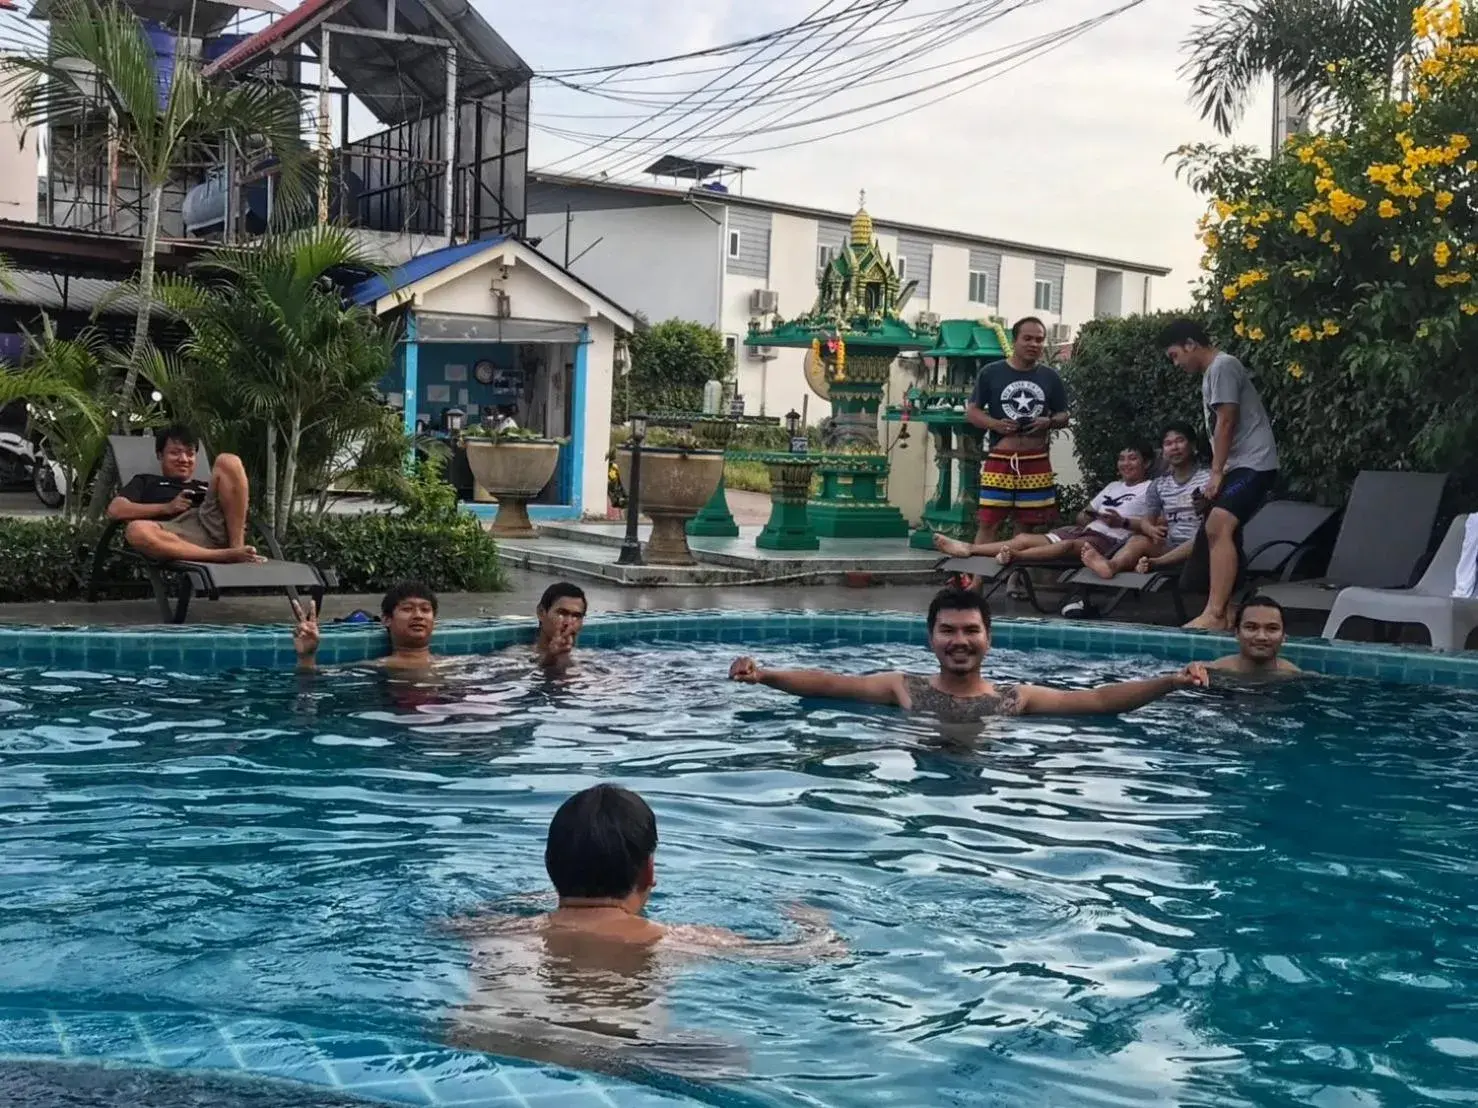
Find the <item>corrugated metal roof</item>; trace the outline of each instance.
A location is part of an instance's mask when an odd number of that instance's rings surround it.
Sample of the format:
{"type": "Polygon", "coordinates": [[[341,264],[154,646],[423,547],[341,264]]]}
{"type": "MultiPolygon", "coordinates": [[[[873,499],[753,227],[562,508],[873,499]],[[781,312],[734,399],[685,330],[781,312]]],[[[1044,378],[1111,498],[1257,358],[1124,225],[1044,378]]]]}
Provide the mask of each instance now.
{"type": "MultiPolygon", "coordinates": [[[[142,20],[172,27],[190,26],[197,35],[216,33],[243,10],[279,14],[285,10],[272,0],[131,0],[127,7],[142,20]]],[[[41,20],[51,19],[58,5],[55,0],[35,0],[27,13],[29,18],[41,20]]],[[[0,0],[0,8],[14,9],[17,5],[11,0],[0,0]]]]}
{"type": "Polygon", "coordinates": [[[131,292],[119,291],[128,288],[124,283],[99,278],[73,277],[17,269],[9,275],[9,288],[0,287],[0,303],[20,305],[51,311],[76,311],[90,313],[106,302],[106,314],[131,317],[137,312],[138,300],[131,292]]]}
{"type": "MultiPolygon", "coordinates": [[[[331,39],[329,69],[381,122],[392,125],[440,111],[446,98],[444,49],[433,45],[341,34],[331,39]]],[[[457,46],[458,98],[463,101],[482,99],[527,83],[532,77],[532,69],[466,0],[396,0],[396,32],[451,40],[457,46]]],[[[378,31],[385,30],[385,0],[307,0],[297,8],[206,66],[206,75],[242,70],[261,58],[293,47],[325,23],[378,31]]]]}

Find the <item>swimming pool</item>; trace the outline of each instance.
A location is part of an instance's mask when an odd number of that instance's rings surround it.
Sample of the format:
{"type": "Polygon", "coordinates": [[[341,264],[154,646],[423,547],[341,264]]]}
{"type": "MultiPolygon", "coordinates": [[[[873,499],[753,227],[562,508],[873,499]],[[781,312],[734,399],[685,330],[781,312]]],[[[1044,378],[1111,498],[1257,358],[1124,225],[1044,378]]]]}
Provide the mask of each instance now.
{"type": "MultiPolygon", "coordinates": [[[[1474,692],[1343,680],[1234,694],[1181,694],[1121,720],[1004,720],[980,735],[940,730],[887,712],[797,702],[721,680],[734,646],[669,642],[589,652],[575,681],[551,685],[486,658],[450,662],[445,688],[408,691],[361,672],[332,673],[303,686],[289,673],[119,674],[31,666],[0,671],[0,1083],[39,1080],[36,1059],[61,1056],[260,1074],[341,1087],[343,1097],[413,1103],[1005,1104],[1418,1104],[1469,1097],[1478,1085],[1478,770],[1474,692]],[[506,1064],[461,1047],[454,1017],[473,985],[465,945],[444,921],[481,904],[536,911],[546,822],[564,796],[601,778],[637,788],[657,809],[661,839],[653,914],[664,921],[718,922],[758,936],[784,934],[787,903],[823,907],[850,944],[847,958],[797,966],[714,960],[670,977],[647,1002],[661,1005],[671,1033],[618,1077],[506,1064]],[[708,1054],[673,1048],[696,1039],[725,1063],[708,1074],[708,1054]]],[[[994,652],[992,675],[1076,685],[1137,674],[1162,662],[1037,649],[994,652]]],[[[896,641],[860,647],[773,643],[757,651],[768,662],[927,669],[923,649],[896,641]]]]}

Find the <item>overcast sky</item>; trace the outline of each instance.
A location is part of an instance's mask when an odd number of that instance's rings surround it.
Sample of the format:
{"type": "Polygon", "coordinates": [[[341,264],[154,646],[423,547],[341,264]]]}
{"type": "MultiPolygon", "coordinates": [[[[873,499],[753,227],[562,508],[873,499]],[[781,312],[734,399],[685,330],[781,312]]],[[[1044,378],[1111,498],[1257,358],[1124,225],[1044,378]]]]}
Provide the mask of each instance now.
{"type": "MultiPolygon", "coordinates": [[[[1195,16],[1192,0],[1145,0],[1141,5],[1033,62],[954,97],[861,132],[833,137],[812,131],[815,141],[798,148],[751,154],[740,159],[757,168],[745,178],[746,194],[850,211],[862,187],[874,217],[940,226],[1168,266],[1175,272],[1156,291],[1158,307],[1186,304],[1200,257],[1193,226],[1203,208],[1198,197],[1176,179],[1166,155],[1181,143],[1216,139],[1190,106],[1177,71],[1195,16]]],[[[478,0],[480,10],[536,71],[624,62],[702,48],[770,31],[800,20],[818,0],[626,0],[620,4],[570,0],[498,5],[478,0]]],[[[955,57],[1056,31],[1119,5],[1123,0],[1037,0],[950,48],[955,57]]],[[[632,113],[632,107],[559,91],[541,82],[534,87],[533,121],[582,130],[617,130],[635,121],[604,122],[551,113],[632,113]]],[[[1236,138],[1263,146],[1270,131],[1269,96],[1256,99],[1236,138]]],[[[535,130],[532,166],[546,165],[574,149],[569,143],[535,130]]],[[[721,144],[681,145],[676,152],[701,155],[726,154],[721,144]]],[[[947,0],[912,0],[903,12],[943,7],[947,0]]],[[[861,94],[864,103],[908,86],[893,84],[861,94]]],[[[917,78],[921,83],[949,75],[947,69],[917,78]]],[[[794,131],[750,146],[794,139],[794,131]]],[[[839,129],[861,121],[855,116],[834,124],[839,129]]]]}

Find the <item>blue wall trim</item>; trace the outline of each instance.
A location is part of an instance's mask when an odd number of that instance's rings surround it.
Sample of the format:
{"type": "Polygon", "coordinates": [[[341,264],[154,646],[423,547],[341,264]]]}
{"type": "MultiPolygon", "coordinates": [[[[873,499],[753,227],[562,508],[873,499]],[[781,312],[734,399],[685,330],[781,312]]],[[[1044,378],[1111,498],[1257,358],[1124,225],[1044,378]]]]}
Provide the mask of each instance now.
{"type": "Polygon", "coordinates": [[[589,327],[582,327],[579,344],[575,351],[574,369],[572,385],[573,407],[569,453],[571,469],[570,500],[577,518],[582,514],[584,508],[582,484],[587,431],[589,370],[588,361],[591,338],[589,327]]]}
{"type": "Polygon", "coordinates": [[[401,345],[403,369],[404,425],[405,431],[409,436],[416,432],[417,402],[419,390],[419,376],[418,372],[419,344],[417,340],[417,321],[415,312],[407,312],[405,326],[405,340],[401,345]]]}

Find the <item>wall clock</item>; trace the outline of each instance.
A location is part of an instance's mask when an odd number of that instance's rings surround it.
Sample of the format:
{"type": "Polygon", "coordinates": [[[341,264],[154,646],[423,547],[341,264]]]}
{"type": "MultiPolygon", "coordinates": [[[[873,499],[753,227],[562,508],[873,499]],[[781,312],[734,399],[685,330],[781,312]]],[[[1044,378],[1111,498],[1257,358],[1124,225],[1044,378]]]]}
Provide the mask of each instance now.
{"type": "Polygon", "coordinates": [[[493,381],[496,374],[496,367],[491,361],[483,360],[477,362],[474,367],[474,374],[477,381],[484,385],[490,385],[493,381]]]}

